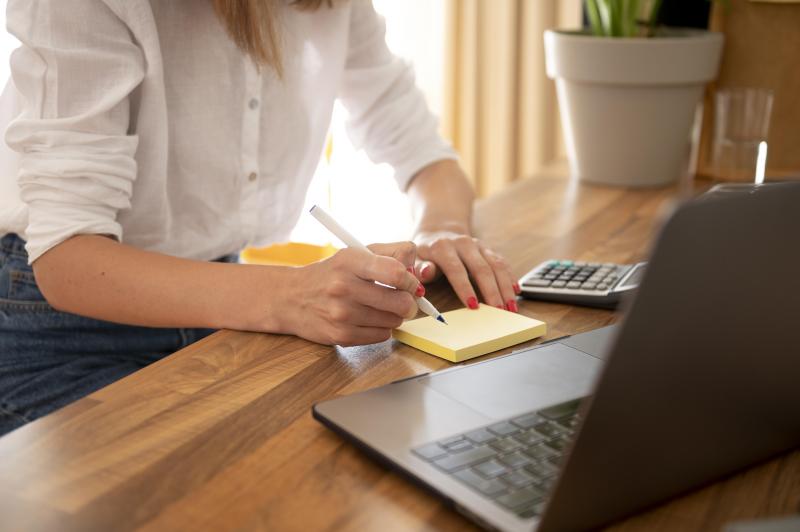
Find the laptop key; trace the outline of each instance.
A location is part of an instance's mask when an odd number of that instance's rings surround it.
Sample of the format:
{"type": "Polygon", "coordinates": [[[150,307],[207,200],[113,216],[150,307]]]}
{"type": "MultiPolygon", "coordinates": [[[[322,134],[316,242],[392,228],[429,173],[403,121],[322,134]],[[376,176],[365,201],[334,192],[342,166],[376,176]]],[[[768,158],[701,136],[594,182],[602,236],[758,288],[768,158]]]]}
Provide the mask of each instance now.
{"type": "Polygon", "coordinates": [[[522,451],[529,456],[534,459],[539,460],[552,456],[559,454],[552,449],[543,445],[535,445],[522,451]]]}
{"type": "Polygon", "coordinates": [[[492,497],[507,490],[507,488],[503,483],[496,479],[487,479],[482,477],[469,468],[467,468],[456,472],[453,476],[454,476],[474,489],[490,497],[492,497]]]}
{"type": "Polygon", "coordinates": [[[484,428],[481,428],[468,432],[463,436],[475,443],[479,444],[483,444],[490,441],[497,439],[497,435],[490,432],[484,428]]]}
{"type": "Polygon", "coordinates": [[[525,467],[525,470],[530,473],[539,478],[547,478],[553,476],[557,473],[558,469],[556,466],[549,462],[545,461],[535,462],[531,463],[525,467]]]}
{"type": "Polygon", "coordinates": [[[525,509],[531,505],[541,501],[544,497],[544,492],[538,488],[531,486],[501,496],[496,499],[497,502],[515,511],[520,508],[525,509]]]}
{"type": "Polygon", "coordinates": [[[559,438],[555,439],[549,440],[543,444],[560,453],[563,452],[569,441],[568,439],[564,438],[559,438]]]}
{"type": "Polygon", "coordinates": [[[448,448],[452,445],[456,444],[459,442],[464,440],[464,435],[458,435],[438,441],[437,443],[443,447],[448,448]]]}
{"type": "Polygon", "coordinates": [[[564,428],[561,427],[554,423],[550,422],[543,422],[533,426],[534,430],[547,437],[551,437],[556,436],[564,432],[564,428]]]}
{"type": "Polygon", "coordinates": [[[473,466],[473,469],[485,477],[492,478],[499,476],[509,471],[508,467],[494,459],[492,459],[473,466]]]}
{"type": "Polygon", "coordinates": [[[511,419],[511,422],[516,425],[523,428],[528,429],[539,423],[540,423],[544,420],[540,416],[535,413],[531,413],[511,419]]]}
{"type": "Polygon", "coordinates": [[[513,424],[505,421],[488,426],[488,430],[501,436],[506,436],[515,432],[519,431],[519,427],[518,427],[513,424]]]}
{"type": "Polygon", "coordinates": [[[436,459],[447,455],[447,451],[440,446],[436,443],[431,443],[412,450],[413,452],[422,458],[426,460],[431,461],[436,459]]]}
{"type": "Polygon", "coordinates": [[[513,438],[521,443],[526,446],[530,446],[544,441],[545,437],[533,430],[528,430],[530,431],[521,432],[513,435],[513,438]]]}
{"type": "Polygon", "coordinates": [[[523,445],[511,438],[504,438],[491,443],[490,446],[496,449],[501,452],[505,453],[514,451],[523,447],[523,445]]]}
{"type": "Polygon", "coordinates": [[[555,475],[539,479],[536,483],[539,487],[547,492],[551,491],[555,482],[557,477],[555,475]]]}
{"type": "Polygon", "coordinates": [[[539,411],[538,412],[541,416],[550,420],[555,420],[570,416],[576,413],[580,405],[581,399],[576,399],[570,401],[549,407],[539,411]]]}
{"type": "Polygon", "coordinates": [[[461,440],[451,445],[447,448],[448,452],[452,453],[456,453],[464,451],[473,448],[473,444],[467,440],[461,440]]]}
{"type": "Polygon", "coordinates": [[[529,485],[535,482],[540,483],[542,479],[536,477],[523,470],[516,470],[507,474],[502,477],[504,481],[517,488],[521,488],[529,485]]]}
{"type": "Polygon", "coordinates": [[[451,472],[462,467],[480,462],[496,455],[496,451],[490,447],[475,447],[466,451],[451,455],[446,456],[433,461],[434,465],[447,472],[451,472]]]}
{"type": "Polygon", "coordinates": [[[531,459],[519,452],[515,452],[504,456],[501,459],[502,462],[512,468],[516,469],[526,465],[530,463],[531,459]]]}

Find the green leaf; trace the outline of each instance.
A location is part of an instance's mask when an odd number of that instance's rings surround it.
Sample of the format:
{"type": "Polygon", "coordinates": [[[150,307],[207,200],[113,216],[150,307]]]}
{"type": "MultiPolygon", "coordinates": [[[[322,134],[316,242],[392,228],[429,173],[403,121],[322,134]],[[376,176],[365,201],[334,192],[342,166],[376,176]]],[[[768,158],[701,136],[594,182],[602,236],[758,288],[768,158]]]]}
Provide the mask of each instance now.
{"type": "Polygon", "coordinates": [[[606,36],[612,36],[611,17],[609,5],[610,0],[597,0],[597,4],[599,12],[602,28],[603,26],[603,34],[606,36]]]}
{"type": "Polygon", "coordinates": [[[593,36],[605,36],[597,4],[597,0],[587,0],[586,5],[587,12],[593,36]]]}

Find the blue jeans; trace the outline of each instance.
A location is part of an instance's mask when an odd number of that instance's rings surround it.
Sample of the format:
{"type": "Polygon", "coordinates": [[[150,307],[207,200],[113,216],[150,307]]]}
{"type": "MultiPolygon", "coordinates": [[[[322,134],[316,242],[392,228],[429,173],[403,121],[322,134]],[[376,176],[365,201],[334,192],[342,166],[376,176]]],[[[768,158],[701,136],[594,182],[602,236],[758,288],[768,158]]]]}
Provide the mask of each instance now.
{"type": "MultiPolygon", "coordinates": [[[[0,239],[0,435],[68,404],[212,333],[212,329],[178,329],[137,327],[106,322],[55,310],[46,301],[38,288],[24,248],[24,241],[14,234],[7,234],[0,239]]],[[[229,256],[218,260],[235,263],[237,256],[229,256]]]]}

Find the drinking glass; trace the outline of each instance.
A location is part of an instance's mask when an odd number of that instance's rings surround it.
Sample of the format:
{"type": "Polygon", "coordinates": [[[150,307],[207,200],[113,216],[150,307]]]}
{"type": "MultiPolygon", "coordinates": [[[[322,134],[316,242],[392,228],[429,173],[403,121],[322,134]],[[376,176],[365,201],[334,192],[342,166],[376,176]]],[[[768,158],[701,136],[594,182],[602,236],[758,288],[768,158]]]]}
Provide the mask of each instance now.
{"type": "Polygon", "coordinates": [[[714,98],[714,131],[712,145],[711,165],[715,176],[725,179],[741,181],[753,181],[756,170],[759,144],[767,139],[774,94],[772,90],[760,88],[725,88],[717,91],[714,98]]]}

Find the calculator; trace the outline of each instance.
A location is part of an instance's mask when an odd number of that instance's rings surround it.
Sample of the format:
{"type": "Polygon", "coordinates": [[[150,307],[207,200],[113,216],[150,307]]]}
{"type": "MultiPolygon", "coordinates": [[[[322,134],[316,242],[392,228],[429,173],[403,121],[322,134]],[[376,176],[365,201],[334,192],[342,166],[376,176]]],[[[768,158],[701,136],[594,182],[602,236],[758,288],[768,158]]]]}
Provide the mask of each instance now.
{"type": "Polygon", "coordinates": [[[624,264],[589,262],[579,262],[568,260],[548,260],[535,267],[519,280],[523,296],[532,299],[604,308],[615,308],[624,294],[630,292],[638,286],[647,263],[624,264]]]}

